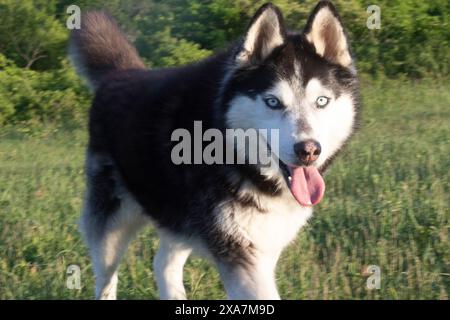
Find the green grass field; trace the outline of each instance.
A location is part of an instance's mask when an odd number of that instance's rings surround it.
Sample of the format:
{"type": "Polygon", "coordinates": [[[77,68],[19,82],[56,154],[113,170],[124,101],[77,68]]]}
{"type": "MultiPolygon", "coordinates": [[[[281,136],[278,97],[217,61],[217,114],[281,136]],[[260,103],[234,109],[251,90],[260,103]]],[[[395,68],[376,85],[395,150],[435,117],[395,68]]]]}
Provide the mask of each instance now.
{"type": "MultiPolygon", "coordinates": [[[[277,277],[281,296],[285,299],[448,299],[450,292],[449,190],[450,148],[450,89],[448,84],[383,81],[379,83],[363,82],[363,127],[326,175],[327,191],[323,202],[316,207],[314,218],[283,255],[278,266],[277,277]],[[368,265],[378,265],[381,269],[381,289],[367,290],[364,269],[368,265]]],[[[93,299],[93,279],[90,261],[77,227],[84,189],[84,151],[87,137],[84,129],[56,129],[52,127],[29,130],[22,127],[0,129],[0,299],[93,299]],[[82,269],[80,290],[70,290],[66,287],[67,267],[73,263],[82,269]]],[[[150,228],[144,231],[131,246],[120,270],[119,299],[156,299],[157,293],[151,262],[159,244],[154,231],[150,228]]],[[[201,259],[191,258],[185,268],[185,282],[189,299],[207,299],[226,298],[218,274],[210,264],[201,259]]]]}

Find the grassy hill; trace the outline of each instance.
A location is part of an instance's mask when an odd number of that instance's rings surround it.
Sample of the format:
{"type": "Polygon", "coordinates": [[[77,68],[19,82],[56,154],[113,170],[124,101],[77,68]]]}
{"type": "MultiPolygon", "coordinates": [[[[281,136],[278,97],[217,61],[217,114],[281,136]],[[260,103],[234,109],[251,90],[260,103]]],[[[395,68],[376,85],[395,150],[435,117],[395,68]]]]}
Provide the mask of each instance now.
{"type": "MultiPolygon", "coordinates": [[[[449,189],[450,147],[450,85],[426,81],[419,83],[398,81],[363,82],[363,128],[326,175],[327,189],[324,201],[316,207],[315,216],[283,255],[278,266],[277,278],[282,299],[448,299],[450,292],[449,189]],[[381,270],[381,289],[367,290],[364,269],[368,265],[378,265],[381,270]]],[[[84,154],[87,137],[84,129],[69,129],[51,125],[33,130],[19,126],[0,130],[0,299],[89,299],[93,297],[93,279],[90,261],[76,225],[80,213],[84,188],[84,154]],[[70,290],[66,288],[67,267],[73,263],[82,269],[80,290],[70,290]]],[[[154,230],[147,228],[133,243],[120,269],[119,299],[158,298],[151,264],[158,242],[154,230]]],[[[185,281],[189,299],[212,299],[225,297],[217,272],[210,264],[198,258],[190,259],[185,269],[185,281]]]]}

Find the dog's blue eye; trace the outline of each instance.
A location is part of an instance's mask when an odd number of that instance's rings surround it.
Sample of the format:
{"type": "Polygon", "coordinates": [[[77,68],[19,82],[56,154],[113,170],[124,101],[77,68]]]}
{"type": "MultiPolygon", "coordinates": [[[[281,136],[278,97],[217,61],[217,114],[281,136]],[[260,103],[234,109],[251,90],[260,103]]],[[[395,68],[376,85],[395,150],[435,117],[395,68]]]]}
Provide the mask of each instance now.
{"type": "Polygon", "coordinates": [[[317,98],[316,103],[317,107],[319,108],[323,108],[328,105],[330,99],[329,98],[324,96],[321,96],[317,98]]]}
{"type": "Polygon", "coordinates": [[[264,100],[267,106],[272,109],[280,109],[282,107],[281,103],[277,98],[273,96],[270,96],[265,99],[264,100]]]}

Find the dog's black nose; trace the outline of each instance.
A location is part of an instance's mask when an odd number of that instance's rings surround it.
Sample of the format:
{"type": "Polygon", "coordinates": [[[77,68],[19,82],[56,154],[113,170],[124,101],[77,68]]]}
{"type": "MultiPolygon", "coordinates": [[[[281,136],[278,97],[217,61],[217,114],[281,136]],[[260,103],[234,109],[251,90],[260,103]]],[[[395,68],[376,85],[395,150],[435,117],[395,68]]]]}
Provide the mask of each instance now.
{"type": "Polygon", "coordinates": [[[313,162],[317,160],[321,152],[321,148],[320,144],[316,141],[312,140],[308,140],[294,144],[294,151],[297,156],[303,165],[309,165],[313,163],[313,162]]]}

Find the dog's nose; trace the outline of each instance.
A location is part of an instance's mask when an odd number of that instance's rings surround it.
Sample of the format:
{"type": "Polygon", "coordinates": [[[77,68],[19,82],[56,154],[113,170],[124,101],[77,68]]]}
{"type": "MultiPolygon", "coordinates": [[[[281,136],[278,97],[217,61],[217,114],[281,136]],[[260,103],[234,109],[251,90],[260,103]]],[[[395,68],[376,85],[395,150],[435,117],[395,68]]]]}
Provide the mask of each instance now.
{"type": "Polygon", "coordinates": [[[320,144],[316,141],[312,140],[307,140],[295,144],[294,147],[294,151],[298,158],[304,166],[305,165],[309,165],[318,159],[319,156],[321,152],[321,148],[320,144]]]}

